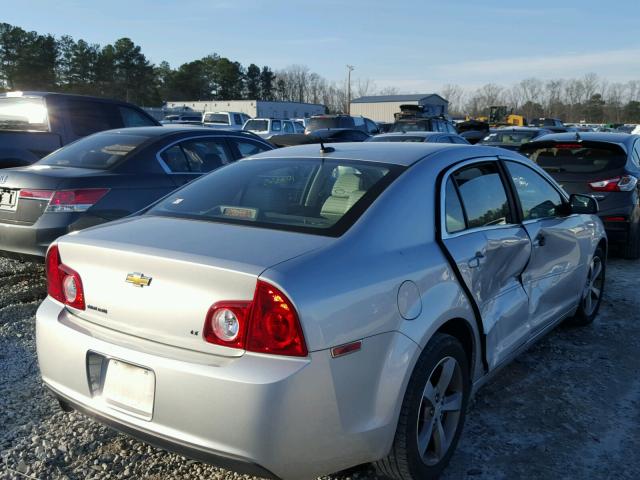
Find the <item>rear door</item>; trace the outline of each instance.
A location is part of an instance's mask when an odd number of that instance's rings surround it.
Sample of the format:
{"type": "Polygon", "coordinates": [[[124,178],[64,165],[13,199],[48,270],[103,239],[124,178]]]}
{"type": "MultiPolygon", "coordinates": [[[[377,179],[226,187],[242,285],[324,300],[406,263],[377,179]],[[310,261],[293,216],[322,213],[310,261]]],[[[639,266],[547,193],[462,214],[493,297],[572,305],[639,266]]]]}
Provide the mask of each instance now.
{"type": "Polygon", "coordinates": [[[497,160],[470,161],[447,173],[443,180],[442,224],[441,229],[443,242],[469,292],[479,309],[487,342],[487,358],[491,369],[501,363],[529,338],[529,302],[521,279],[531,255],[531,243],[524,227],[518,223],[513,202],[505,185],[505,178],[497,160]]]}
{"type": "Polygon", "coordinates": [[[531,240],[533,247],[531,259],[522,275],[523,284],[530,299],[529,315],[533,334],[547,325],[573,309],[577,303],[585,280],[589,253],[591,249],[590,230],[586,228],[582,215],[562,215],[562,206],[565,201],[557,189],[539,173],[519,162],[507,160],[505,166],[511,177],[521,211],[522,224],[531,240]]]}
{"type": "Polygon", "coordinates": [[[230,147],[225,138],[218,136],[204,137],[192,137],[178,141],[165,147],[158,154],[164,169],[171,177],[177,186],[183,185],[197,177],[230,163],[235,160],[230,147]]]}

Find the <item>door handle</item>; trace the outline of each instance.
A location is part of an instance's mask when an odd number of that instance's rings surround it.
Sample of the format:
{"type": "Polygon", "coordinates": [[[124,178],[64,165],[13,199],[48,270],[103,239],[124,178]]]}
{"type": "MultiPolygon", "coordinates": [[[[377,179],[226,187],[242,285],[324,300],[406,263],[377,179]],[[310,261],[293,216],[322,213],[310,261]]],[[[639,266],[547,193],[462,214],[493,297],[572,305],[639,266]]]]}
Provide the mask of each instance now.
{"type": "Polygon", "coordinates": [[[546,242],[546,239],[543,233],[538,233],[538,234],[535,238],[533,244],[534,247],[540,247],[545,246],[546,242]]]}
{"type": "Polygon", "coordinates": [[[477,268],[480,266],[480,262],[485,256],[482,252],[478,251],[479,252],[476,252],[475,256],[471,258],[468,262],[468,264],[469,268],[477,268]]]}

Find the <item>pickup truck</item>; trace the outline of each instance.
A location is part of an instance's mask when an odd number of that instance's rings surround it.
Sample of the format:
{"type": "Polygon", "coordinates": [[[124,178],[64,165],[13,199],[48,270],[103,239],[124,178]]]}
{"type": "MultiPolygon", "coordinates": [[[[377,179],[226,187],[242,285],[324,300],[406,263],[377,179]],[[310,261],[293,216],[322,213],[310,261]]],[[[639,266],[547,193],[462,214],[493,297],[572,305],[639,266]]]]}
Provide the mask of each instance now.
{"type": "Polygon", "coordinates": [[[115,100],[70,94],[39,92],[8,92],[0,94],[0,168],[4,168],[29,165],[61,147],[80,138],[99,131],[126,127],[160,125],[157,121],[141,109],[131,104],[115,100]]]}
{"type": "Polygon", "coordinates": [[[240,112],[205,112],[202,118],[203,125],[210,128],[219,129],[241,131],[246,121],[250,120],[250,118],[247,114],[240,112]]]}

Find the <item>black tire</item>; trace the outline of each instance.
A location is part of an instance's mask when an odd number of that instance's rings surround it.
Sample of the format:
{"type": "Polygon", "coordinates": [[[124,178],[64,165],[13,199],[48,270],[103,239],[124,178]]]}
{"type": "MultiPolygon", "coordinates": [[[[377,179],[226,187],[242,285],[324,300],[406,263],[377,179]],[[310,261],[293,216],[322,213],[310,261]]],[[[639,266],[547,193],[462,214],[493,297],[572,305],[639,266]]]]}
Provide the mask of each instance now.
{"type": "Polygon", "coordinates": [[[594,308],[589,311],[586,307],[582,296],[578,308],[574,316],[567,320],[570,325],[579,326],[585,326],[591,324],[597,316],[603,298],[606,276],[606,258],[602,247],[598,247],[594,253],[593,258],[594,260],[599,258],[602,266],[600,294],[594,308]]]}
{"type": "Polygon", "coordinates": [[[391,451],[387,457],[375,462],[375,466],[380,474],[392,479],[403,480],[426,480],[438,478],[441,473],[447,465],[457,445],[464,423],[466,410],[471,388],[469,377],[469,361],[461,344],[455,337],[443,334],[436,334],[430,341],[422,353],[413,372],[407,388],[401,409],[399,421],[391,451]],[[457,361],[462,381],[462,402],[455,432],[443,457],[435,465],[427,465],[418,451],[418,420],[421,412],[423,393],[432,373],[447,357],[451,357],[457,361]]]}
{"type": "Polygon", "coordinates": [[[622,246],[622,256],[627,259],[636,259],[640,258],[640,223],[633,224],[633,222],[630,226],[628,242],[622,246]]]}

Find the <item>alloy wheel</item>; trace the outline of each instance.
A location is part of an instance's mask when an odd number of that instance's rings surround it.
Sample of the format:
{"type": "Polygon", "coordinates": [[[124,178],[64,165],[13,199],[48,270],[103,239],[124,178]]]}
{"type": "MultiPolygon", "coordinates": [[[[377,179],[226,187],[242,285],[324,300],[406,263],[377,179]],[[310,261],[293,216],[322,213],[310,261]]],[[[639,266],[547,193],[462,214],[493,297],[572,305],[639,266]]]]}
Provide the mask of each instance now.
{"type": "Polygon", "coordinates": [[[597,256],[594,256],[591,262],[582,298],[582,304],[585,314],[588,316],[592,315],[598,304],[602,293],[603,281],[603,267],[601,258],[597,256]]]}
{"type": "Polygon", "coordinates": [[[429,466],[436,465],[446,454],[457,430],[460,419],[464,393],[462,372],[459,363],[455,358],[448,356],[440,361],[431,372],[424,389],[419,409],[417,429],[417,436],[418,452],[424,463],[429,466]]]}

